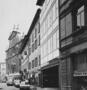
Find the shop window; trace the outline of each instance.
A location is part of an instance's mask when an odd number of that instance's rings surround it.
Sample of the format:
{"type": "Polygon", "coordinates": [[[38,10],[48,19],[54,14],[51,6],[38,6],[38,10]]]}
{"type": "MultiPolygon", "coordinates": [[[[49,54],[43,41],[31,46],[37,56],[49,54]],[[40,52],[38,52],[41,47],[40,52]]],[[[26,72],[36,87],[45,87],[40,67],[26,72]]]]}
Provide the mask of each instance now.
{"type": "Polygon", "coordinates": [[[78,9],[77,14],[77,26],[79,27],[84,26],[84,19],[85,21],[84,14],[84,6],[82,6],[78,9]]]}
{"type": "Polygon", "coordinates": [[[74,56],[74,61],[75,67],[74,65],[74,70],[87,70],[87,66],[86,68],[87,62],[87,54],[85,53],[81,54],[79,54],[74,56]]]}

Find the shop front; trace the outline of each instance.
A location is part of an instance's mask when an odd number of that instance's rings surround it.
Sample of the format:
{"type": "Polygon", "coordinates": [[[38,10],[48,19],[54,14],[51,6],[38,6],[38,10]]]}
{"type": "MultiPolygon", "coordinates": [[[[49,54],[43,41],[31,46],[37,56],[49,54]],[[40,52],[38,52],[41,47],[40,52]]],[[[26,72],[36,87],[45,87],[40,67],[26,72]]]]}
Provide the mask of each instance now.
{"type": "Polygon", "coordinates": [[[73,90],[87,90],[87,52],[85,51],[86,52],[81,52],[74,55],[73,60],[74,61],[73,66],[73,90]]]}
{"type": "Polygon", "coordinates": [[[59,86],[59,66],[58,59],[55,61],[54,59],[51,63],[50,61],[49,64],[41,68],[41,78],[42,76],[41,82],[41,86],[44,88],[57,88],[58,90],[59,86]]]}
{"type": "Polygon", "coordinates": [[[73,78],[74,84],[73,82],[74,86],[73,90],[87,90],[87,72],[77,72],[75,73],[74,73],[73,78]]]}

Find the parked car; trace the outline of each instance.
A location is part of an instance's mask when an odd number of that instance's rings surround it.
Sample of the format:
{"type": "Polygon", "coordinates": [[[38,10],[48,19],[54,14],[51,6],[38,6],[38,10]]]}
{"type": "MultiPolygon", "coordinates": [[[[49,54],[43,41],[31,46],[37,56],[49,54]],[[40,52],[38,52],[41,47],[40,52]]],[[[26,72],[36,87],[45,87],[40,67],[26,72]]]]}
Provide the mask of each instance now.
{"type": "Polygon", "coordinates": [[[14,86],[16,87],[20,87],[20,79],[16,78],[15,80],[14,78],[14,86]]]}
{"type": "Polygon", "coordinates": [[[21,81],[20,86],[20,90],[24,90],[22,89],[26,90],[24,89],[29,90],[30,90],[30,86],[28,82],[28,80],[23,80],[25,81],[21,81]]]}
{"type": "Polygon", "coordinates": [[[13,79],[11,77],[7,79],[9,80],[6,81],[7,86],[12,85],[14,84],[13,79]]]}

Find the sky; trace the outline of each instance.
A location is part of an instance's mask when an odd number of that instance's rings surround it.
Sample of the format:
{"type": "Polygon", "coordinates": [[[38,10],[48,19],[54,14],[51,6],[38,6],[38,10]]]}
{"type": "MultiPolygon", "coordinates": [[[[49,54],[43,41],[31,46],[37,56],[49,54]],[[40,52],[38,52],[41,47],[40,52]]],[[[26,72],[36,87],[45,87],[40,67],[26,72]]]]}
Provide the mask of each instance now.
{"type": "Polygon", "coordinates": [[[19,25],[19,27],[18,31],[21,33],[27,34],[28,31],[30,26],[35,14],[38,7],[36,5],[36,0],[0,0],[0,62],[5,62],[6,56],[6,52],[5,52],[8,48],[9,43],[8,38],[10,34],[13,30],[14,25],[19,25]]]}

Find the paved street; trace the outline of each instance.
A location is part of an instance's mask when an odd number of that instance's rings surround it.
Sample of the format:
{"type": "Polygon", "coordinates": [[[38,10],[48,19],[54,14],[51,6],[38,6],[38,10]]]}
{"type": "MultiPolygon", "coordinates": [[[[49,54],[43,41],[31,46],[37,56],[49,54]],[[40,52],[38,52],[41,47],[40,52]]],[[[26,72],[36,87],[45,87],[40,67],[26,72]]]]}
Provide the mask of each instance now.
{"type": "Polygon", "coordinates": [[[0,83],[0,90],[19,90],[19,88],[15,88],[14,86],[7,86],[6,83],[0,83]]]}

